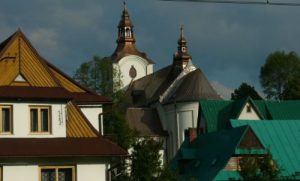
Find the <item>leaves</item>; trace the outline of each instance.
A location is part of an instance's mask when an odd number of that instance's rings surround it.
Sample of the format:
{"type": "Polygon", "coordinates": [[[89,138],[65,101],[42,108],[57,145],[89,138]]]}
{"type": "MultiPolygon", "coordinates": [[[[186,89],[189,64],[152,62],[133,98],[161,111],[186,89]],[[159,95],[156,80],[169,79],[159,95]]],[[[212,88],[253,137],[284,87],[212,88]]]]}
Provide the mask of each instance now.
{"type": "Polygon", "coordinates": [[[266,94],[268,99],[272,99],[281,100],[289,98],[290,99],[295,99],[299,97],[300,88],[296,85],[300,80],[300,59],[298,55],[294,52],[286,53],[283,51],[276,51],[268,56],[265,64],[261,67],[260,76],[260,80],[261,84],[264,89],[264,93],[266,94]]]}
{"type": "Polygon", "coordinates": [[[234,90],[234,93],[231,94],[231,99],[234,100],[250,97],[255,100],[261,100],[262,98],[256,91],[254,87],[249,85],[246,83],[242,83],[239,88],[234,90]]]}

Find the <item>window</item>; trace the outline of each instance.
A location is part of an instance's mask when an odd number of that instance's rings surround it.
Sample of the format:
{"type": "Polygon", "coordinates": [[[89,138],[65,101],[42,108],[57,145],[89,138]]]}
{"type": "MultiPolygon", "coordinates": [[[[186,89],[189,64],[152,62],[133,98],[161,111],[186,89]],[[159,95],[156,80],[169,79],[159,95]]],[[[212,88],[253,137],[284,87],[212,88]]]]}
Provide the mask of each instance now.
{"type": "Polygon", "coordinates": [[[251,113],[252,111],[251,106],[249,105],[247,105],[246,108],[247,113],[251,113]]]}
{"type": "Polygon", "coordinates": [[[40,170],[40,177],[41,175],[40,181],[75,181],[75,168],[72,166],[60,166],[58,167],[41,167],[40,170]]]}
{"type": "Polygon", "coordinates": [[[0,114],[1,119],[0,120],[0,133],[6,133],[11,134],[12,132],[12,106],[6,105],[1,105],[0,108],[1,109],[0,114]]]}
{"type": "Polygon", "coordinates": [[[49,106],[44,106],[40,107],[34,106],[30,106],[30,118],[31,130],[29,130],[33,133],[50,133],[51,121],[51,115],[50,117],[51,110],[49,106]]]}

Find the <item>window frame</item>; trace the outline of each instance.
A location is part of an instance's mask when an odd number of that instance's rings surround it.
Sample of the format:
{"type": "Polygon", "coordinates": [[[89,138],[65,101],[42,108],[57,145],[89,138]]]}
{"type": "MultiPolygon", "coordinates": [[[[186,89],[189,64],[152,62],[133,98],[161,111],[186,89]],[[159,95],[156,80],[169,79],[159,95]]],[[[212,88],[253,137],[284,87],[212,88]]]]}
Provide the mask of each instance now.
{"type": "Polygon", "coordinates": [[[52,132],[52,110],[50,105],[29,105],[29,114],[30,134],[51,134],[52,132]],[[42,123],[41,110],[43,109],[47,109],[48,111],[48,131],[42,131],[42,123]],[[33,128],[31,110],[35,110],[33,109],[37,110],[37,131],[33,131],[33,128]]]}
{"type": "Polygon", "coordinates": [[[3,135],[9,135],[13,134],[13,105],[0,105],[0,134],[3,135]],[[2,128],[3,123],[2,116],[2,109],[4,108],[8,108],[9,110],[10,118],[9,116],[10,120],[9,118],[9,124],[10,130],[8,132],[4,131],[3,130],[3,126],[2,128]]]}
{"type": "Polygon", "coordinates": [[[72,181],[76,181],[76,167],[74,165],[71,165],[67,166],[39,166],[39,181],[42,181],[42,170],[45,169],[54,169],[55,171],[55,181],[60,181],[57,179],[59,179],[58,175],[59,173],[59,169],[72,169],[72,181]]]}
{"type": "Polygon", "coordinates": [[[0,181],[3,181],[3,168],[1,164],[0,167],[0,181]]]}

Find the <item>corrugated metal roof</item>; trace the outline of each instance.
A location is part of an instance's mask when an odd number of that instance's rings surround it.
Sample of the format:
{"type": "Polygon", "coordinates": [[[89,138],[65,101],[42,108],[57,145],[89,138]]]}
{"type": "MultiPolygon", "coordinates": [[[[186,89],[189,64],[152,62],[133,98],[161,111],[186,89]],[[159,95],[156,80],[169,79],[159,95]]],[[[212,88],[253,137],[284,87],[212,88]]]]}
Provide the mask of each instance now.
{"type": "Polygon", "coordinates": [[[192,178],[201,181],[209,181],[213,180],[216,175],[225,167],[228,161],[235,152],[236,147],[238,146],[242,138],[245,134],[249,127],[247,126],[240,127],[228,130],[224,130],[217,132],[200,135],[190,144],[186,139],[181,146],[174,159],[172,160],[171,165],[174,169],[184,169],[179,171],[180,175],[180,180],[184,181],[192,179],[192,178]],[[179,163],[183,163],[184,164],[179,167],[179,163]]]}
{"type": "Polygon", "coordinates": [[[259,116],[263,119],[282,119],[286,120],[299,119],[300,121],[300,101],[280,101],[282,102],[274,101],[256,101],[249,98],[246,99],[236,100],[235,101],[223,100],[200,100],[200,104],[203,115],[206,121],[207,130],[208,132],[217,131],[221,129],[225,129],[230,127],[229,119],[237,119],[241,111],[247,102],[250,102],[255,109],[259,116]]]}
{"type": "Polygon", "coordinates": [[[262,120],[258,121],[246,120],[231,120],[232,127],[236,127],[245,125],[249,125],[264,145],[265,147],[269,149],[273,157],[277,162],[282,170],[282,175],[287,176],[295,174],[296,172],[300,172],[300,128],[300,120],[262,120]]]}

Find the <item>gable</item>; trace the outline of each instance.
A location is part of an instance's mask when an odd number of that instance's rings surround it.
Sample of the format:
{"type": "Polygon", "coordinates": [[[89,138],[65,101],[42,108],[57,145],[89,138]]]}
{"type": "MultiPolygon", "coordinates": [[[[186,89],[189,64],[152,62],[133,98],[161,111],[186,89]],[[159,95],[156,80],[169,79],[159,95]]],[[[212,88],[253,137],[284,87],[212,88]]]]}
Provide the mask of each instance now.
{"type": "Polygon", "coordinates": [[[17,31],[2,50],[0,53],[0,75],[1,73],[0,82],[0,86],[5,86],[9,85],[14,82],[18,75],[22,74],[23,78],[28,81],[31,86],[40,87],[57,87],[58,85],[56,81],[53,77],[47,66],[45,64],[44,60],[39,56],[37,52],[26,38],[21,31],[17,31]]]}
{"type": "Polygon", "coordinates": [[[259,139],[265,147],[265,148],[269,149],[274,159],[279,164],[282,169],[282,176],[292,175],[300,171],[300,154],[299,156],[300,148],[299,144],[300,140],[300,134],[299,130],[300,126],[300,120],[263,120],[259,121],[247,120],[242,121],[238,120],[231,120],[232,127],[237,127],[245,125],[249,125],[259,139]]]}
{"type": "Polygon", "coordinates": [[[253,104],[248,101],[241,110],[240,114],[237,117],[237,119],[244,120],[259,120],[261,119],[258,112],[254,107],[253,104]]]}
{"type": "Polygon", "coordinates": [[[238,146],[239,149],[264,149],[264,147],[260,140],[258,138],[255,134],[251,128],[249,128],[246,132],[238,146]]]}

